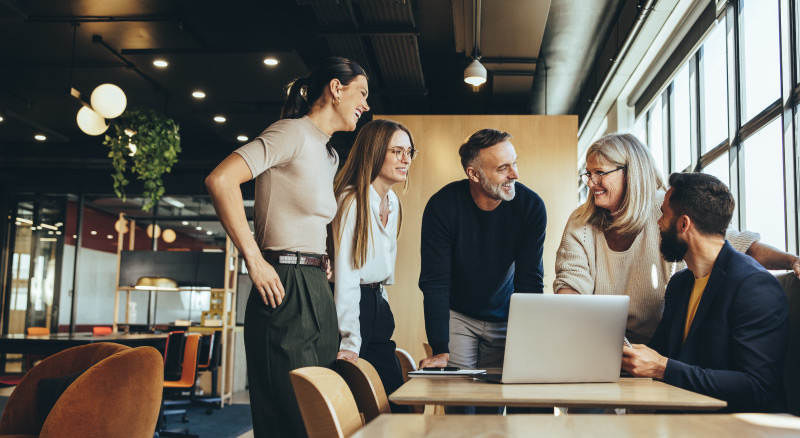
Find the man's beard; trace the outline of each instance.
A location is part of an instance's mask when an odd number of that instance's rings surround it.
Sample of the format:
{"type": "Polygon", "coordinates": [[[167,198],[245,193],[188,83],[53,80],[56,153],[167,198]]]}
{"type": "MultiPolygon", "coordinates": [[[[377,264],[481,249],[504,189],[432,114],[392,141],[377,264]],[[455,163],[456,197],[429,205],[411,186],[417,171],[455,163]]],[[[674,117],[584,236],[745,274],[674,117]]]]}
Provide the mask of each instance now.
{"type": "Polygon", "coordinates": [[[668,230],[660,233],[661,237],[660,250],[665,260],[669,262],[678,262],[683,260],[685,255],[688,250],[688,243],[679,239],[677,231],[677,221],[674,221],[670,226],[668,230]]]}
{"type": "Polygon", "coordinates": [[[482,170],[479,170],[480,177],[480,184],[482,188],[492,199],[506,201],[511,201],[515,196],[515,180],[509,180],[505,183],[495,184],[491,183],[482,170]],[[509,183],[510,183],[510,193],[508,193],[503,189],[503,185],[509,183]]]}

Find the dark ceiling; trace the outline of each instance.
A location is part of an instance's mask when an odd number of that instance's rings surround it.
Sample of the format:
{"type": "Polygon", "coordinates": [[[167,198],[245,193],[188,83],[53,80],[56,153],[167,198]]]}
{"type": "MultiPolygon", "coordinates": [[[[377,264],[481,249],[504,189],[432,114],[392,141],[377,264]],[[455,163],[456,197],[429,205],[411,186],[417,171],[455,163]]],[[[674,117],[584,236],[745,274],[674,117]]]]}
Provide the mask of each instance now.
{"type": "MultiPolygon", "coordinates": [[[[609,13],[582,19],[582,29],[563,30],[581,7],[581,0],[531,0],[539,10],[550,11],[537,31],[504,36],[509,44],[493,44],[497,53],[483,53],[483,57],[494,57],[487,83],[476,91],[462,81],[471,48],[456,42],[457,35],[472,38],[471,29],[457,28],[471,19],[473,0],[272,0],[268,1],[102,0],[0,0],[0,157],[0,185],[43,189],[47,183],[35,184],[41,179],[69,179],[75,170],[106,175],[111,169],[101,137],[91,137],[79,131],[75,119],[80,103],[69,95],[70,86],[88,96],[97,85],[110,82],[121,87],[128,97],[128,107],[143,106],[163,112],[180,124],[182,150],[175,172],[192,171],[201,176],[241,144],[236,136],[254,137],[279,117],[283,85],[304,74],[321,58],[332,55],[351,57],[362,64],[370,76],[370,104],[376,114],[523,114],[542,111],[536,103],[542,91],[541,78],[534,75],[539,59],[529,57],[531,46],[555,60],[548,70],[548,89],[564,89],[563,96],[551,92],[547,99],[557,99],[561,113],[568,113],[576,106],[567,102],[581,86],[585,72],[574,73],[576,63],[587,70],[591,61],[572,59],[572,66],[559,66],[570,53],[587,53],[609,26],[609,13]],[[521,92],[493,92],[494,81],[507,76],[528,77],[521,92]],[[153,66],[155,58],[169,61],[166,69],[153,66]],[[515,55],[516,46],[527,47],[526,58],[515,55]],[[280,62],[272,68],[262,62],[268,56],[280,62]],[[197,89],[207,93],[201,101],[190,96],[197,89]],[[33,140],[35,133],[48,136],[44,143],[33,140]],[[215,115],[226,116],[225,124],[212,121],[215,115]]],[[[486,0],[481,9],[491,21],[483,23],[482,41],[497,41],[495,34],[509,17],[521,12],[522,0],[486,0]]],[[[353,135],[342,135],[337,140],[345,150],[353,135]]],[[[602,0],[597,10],[620,1],[602,0]]],[[[193,187],[199,187],[203,178],[197,177],[193,187]]]]}

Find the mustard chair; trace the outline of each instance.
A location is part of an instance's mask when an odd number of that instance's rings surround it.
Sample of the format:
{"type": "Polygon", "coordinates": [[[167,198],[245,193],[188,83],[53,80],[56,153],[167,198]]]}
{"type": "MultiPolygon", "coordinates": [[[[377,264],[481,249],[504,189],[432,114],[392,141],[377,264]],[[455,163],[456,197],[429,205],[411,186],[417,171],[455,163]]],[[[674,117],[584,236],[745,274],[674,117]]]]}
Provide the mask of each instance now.
{"type": "Polygon", "coordinates": [[[347,438],[363,426],[355,400],[346,383],[340,375],[329,369],[321,367],[303,367],[290,372],[290,377],[307,432],[309,438],[347,438]]]}
{"type": "Polygon", "coordinates": [[[356,364],[346,360],[342,359],[337,360],[337,371],[345,381],[350,389],[355,400],[359,411],[364,417],[364,423],[367,424],[381,414],[387,414],[391,413],[389,402],[382,382],[375,368],[365,359],[359,358],[356,364]]]}
{"type": "Polygon", "coordinates": [[[151,438],[155,429],[161,400],[163,366],[162,357],[158,350],[151,347],[132,348],[114,343],[96,343],[71,348],[48,357],[28,372],[10,396],[0,420],[0,437],[6,437],[73,438],[99,436],[111,438],[151,438]],[[57,400],[48,413],[37,410],[37,399],[42,400],[40,381],[53,382],[44,379],[58,379],[66,388],[61,395],[48,394],[57,400]]]}
{"type": "Polygon", "coordinates": [[[800,416],[800,280],[792,273],[777,276],[777,278],[784,288],[789,304],[789,339],[786,358],[784,364],[784,388],[787,399],[787,411],[792,414],[800,416]]]}

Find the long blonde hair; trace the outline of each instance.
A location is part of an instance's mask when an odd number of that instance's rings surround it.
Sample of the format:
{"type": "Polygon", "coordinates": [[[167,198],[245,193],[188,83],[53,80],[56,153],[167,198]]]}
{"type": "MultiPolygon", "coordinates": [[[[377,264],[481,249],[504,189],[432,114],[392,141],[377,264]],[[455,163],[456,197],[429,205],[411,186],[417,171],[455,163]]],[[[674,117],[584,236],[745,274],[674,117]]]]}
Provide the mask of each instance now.
{"type": "MultiPolygon", "coordinates": [[[[355,232],[353,239],[353,269],[360,269],[366,262],[369,251],[369,239],[371,232],[369,197],[370,185],[378,176],[385,160],[392,136],[398,131],[404,131],[409,137],[413,149],[414,145],[410,131],[400,123],[388,120],[373,120],[365,125],[359,132],[347,159],[342,169],[336,177],[334,183],[334,192],[339,204],[336,214],[332,222],[332,228],[334,240],[334,248],[338,248],[342,235],[342,222],[352,202],[356,202],[355,232]]],[[[402,206],[400,206],[398,225],[398,236],[402,219],[402,206]]]]}
{"type": "Polygon", "coordinates": [[[586,201],[577,211],[577,219],[604,231],[615,229],[621,234],[628,236],[639,233],[645,226],[650,217],[650,213],[658,190],[665,190],[662,176],[648,148],[635,135],[624,133],[614,133],[603,136],[592,144],[586,152],[586,161],[593,157],[602,163],[606,163],[616,167],[627,166],[623,171],[626,182],[626,187],[621,206],[614,216],[606,209],[595,206],[594,194],[590,191],[586,201]]]}

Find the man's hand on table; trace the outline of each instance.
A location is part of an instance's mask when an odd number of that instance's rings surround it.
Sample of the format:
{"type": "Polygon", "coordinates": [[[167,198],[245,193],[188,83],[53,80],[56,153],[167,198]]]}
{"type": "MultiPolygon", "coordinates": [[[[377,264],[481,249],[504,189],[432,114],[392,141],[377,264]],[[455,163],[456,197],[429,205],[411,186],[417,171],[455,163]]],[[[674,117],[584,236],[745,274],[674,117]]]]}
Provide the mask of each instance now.
{"type": "Polygon", "coordinates": [[[446,367],[448,363],[449,359],[449,353],[442,353],[426,358],[420,361],[419,368],[431,367],[446,367]]]}
{"type": "Polygon", "coordinates": [[[663,380],[668,359],[662,356],[654,350],[642,344],[635,344],[631,347],[623,346],[622,369],[635,377],[648,377],[660,380],[663,380]]]}

